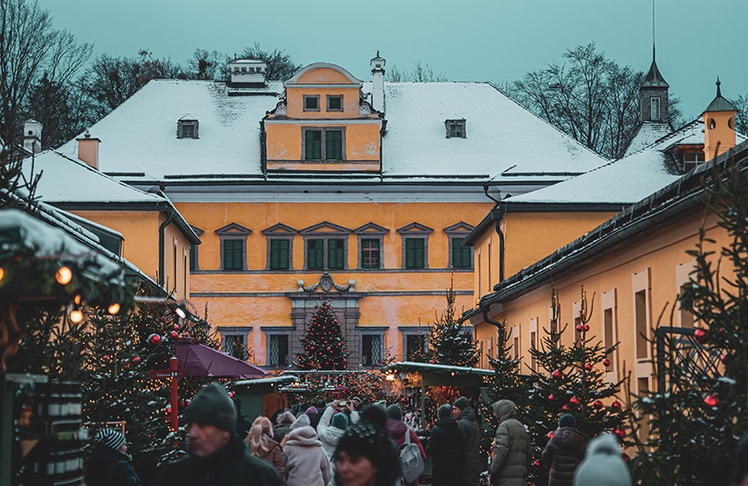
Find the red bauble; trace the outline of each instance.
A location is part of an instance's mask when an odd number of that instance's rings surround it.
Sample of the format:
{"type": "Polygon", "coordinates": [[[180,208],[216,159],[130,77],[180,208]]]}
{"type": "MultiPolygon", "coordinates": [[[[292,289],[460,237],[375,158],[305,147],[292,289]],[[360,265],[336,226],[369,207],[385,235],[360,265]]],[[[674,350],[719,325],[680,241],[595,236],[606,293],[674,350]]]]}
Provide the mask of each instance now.
{"type": "Polygon", "coordinates": [[[540,468],[541,467],[541,463],[540,460],[536,460],[533,462],[533,466],[536,468],[540,468]]]}
{"type": "Polygon", "coordinates": [[[594,407],[598,409],[602,408],[603,406],[603,402],[599,400],[596,400],[593,404],[594,407]]]}
{"type": "Polygon", "coordinates": [[[718,405],[720,401],[719,398],[718,394],[715,393],[707,395],[704,399],[704,402],[707,406],[712,407],[714,407],[718,405]]]}
{"type": "Polygon", "coordinates": [[[578,332],[582,332],[584,329],[583,325],[579,324],[575,326],[575,327],[578,332]]]}
{"type": "Polygon", "coordinates": [[[229,393],[227,394],[229,398],[233,398],[235,396],[235,392],[233,391],[229,391],[231,392],[227,392],[229,393]]]}
{"type": "Polygon", "coordinates": [[[154,345],[158,345],[161,341],[161,336],[155,333],[152,333],[148,338],[148,340],[149,344],[154,345]]]}
{"type": "Polygon", "coordinates": [[[625,431],[619,428],[616,428],[614,431],[615,434],[622,439],[624,438],[626,434],[625,431]]]}
{"type": "Polygon", "coordinates": [[[588,363],[584,365],[585,370],[587,371],[591,371],[592,369],[592,365],[588,363]]]}
{"type": "Polygon", "coordinates": [[[579,404],[579,400],[574,396],[572,396],[569,401],[569,403],[573,405],[577,405],[579,404]]]}
{"type": "Polygon", "coordinates": [[[562,376],[562,372],[559,370],[554,370],[551,374],[551,376],[555,379],[560,379],[562,376]]]}
{"type": "Polygon", "coordinates": [[[136,364],[140,363],[141,359],[139,356],[135,356],[134,358],[133,356],[133,362],[136,364]]]}
{"type": "Polygon", "coordinates": [[[109,358],[109,356],[107,355],[103,355],[102,358],[102,360],[108,360],[109,358]]]}
{"type": "Polygon", "coordinates": [[[585,324],[584,326],[584,330],[585,332],[589,331],[590,327],[588,324],[585,324]]]}
{"type": "Polygon", "coordinates": [[[607,358],[603,360],[603,362],[604,366],[609,367],[611,363],[609,359],[608,360],[607,358]]]}
{"type": "Polygon", "coordinates": [[[178,334],[177,331],[173,331],[170,333],[170,337],[173,339],[177,339],[178,338],[178,334]]]}
{"type": "Polygon", "coordinates": [[[563,405],[562,408],[563,411],[569,411],[569,409],[568,405],[563,405]]]}
{"type": "Polygon", "coordinates": [[[555,396],[553,394],[549,394],[547,398],[548,398],[549,401],[553,401],[555,400],[555,396]]]}
{"type": "Polygon", "coordinates": [[[550,439],[555,435],[555,432],[553,431],[549,431],[546,436],[549,440],[550,439]]]}
{"type": "Polygon", "coordinates": [[[178,324],[174,324],[173,326],[173,330],[179,330],[179,326],[178,324]]]}
{"type": "Polygon", "coordinates": [[[698,328],[694,331],[694,335],[696,339],[699,343],[704,343],[706,340],[707,336],[707,332],[702,329],[698,328]]]}
{"type": "Polygon", "coordinates": [[[617,401],[615,401],[610,405],[614,408],[617,409],[621,409],[621,403],[617,401]]]}

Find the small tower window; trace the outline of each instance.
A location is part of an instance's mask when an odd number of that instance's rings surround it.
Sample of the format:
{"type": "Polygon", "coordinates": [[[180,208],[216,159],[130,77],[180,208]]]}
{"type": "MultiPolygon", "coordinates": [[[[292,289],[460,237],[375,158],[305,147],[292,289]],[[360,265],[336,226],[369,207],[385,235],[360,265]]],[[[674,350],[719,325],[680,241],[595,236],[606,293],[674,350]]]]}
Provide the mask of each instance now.
{"type": "Polygon", "coordinates": [[[454,118],[445,120],[446,134],[446,138],[466,138],[466,120],[463,118],[454,118]]]}
{"type": "Polygon", "coordinates": [[[650,99],[651,106],[651,110],[650,115],[652,121],[661,121],[660,97],[654,97],[650,99]]]}
{"type": "Polygon", "coordinates": [[[182,119],[178,120],[177,134],[177,138],[180,139],[186,138],[193,139],[198,139],[198,133],[199,123],[197,119],[183,117],[182,119]]]}

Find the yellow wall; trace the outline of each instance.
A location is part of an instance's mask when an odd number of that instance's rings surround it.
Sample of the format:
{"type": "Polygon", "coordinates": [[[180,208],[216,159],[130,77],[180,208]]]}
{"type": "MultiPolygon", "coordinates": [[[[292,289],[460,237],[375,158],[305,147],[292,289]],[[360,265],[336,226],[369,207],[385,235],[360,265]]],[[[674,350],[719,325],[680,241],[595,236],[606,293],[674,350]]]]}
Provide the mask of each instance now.
{"type": "MultiPolygon", "coordinates": [[[[318,282],[322,271],[304,271],[304,237],[298,234],[293,238],[293,271],[266,271],[267,241],[262,231],[280,222],[297,230],[326,221],[352,230],[371,222],[390,229],[383,239],[383,270],[358,270],[358,235],[348,235],[347,270],[329,271],[336,284],[347,285],[349,280],[355,280],[355,290],[366,294],[359,302],[359,326],[390,326],[390,331],[385,334],[385,345],[394,356],[401,358],[401,337],[397,326],[426,326],[434,322],[437,314],[447,308],[445,295],[453,275],[449,268],[449,237],[442,229],[462,221],[475,226],[492,205],[481,203],[345,203],[178,203],[178,210],[195,226],[204,231],[198,251],[199,270],[191,274],[192,305],[201,312],[208,305],[210,323],[215,326],[253,326],[248,342],[260,364],[265,360],[265,338],[260,326],[291,326],[291,299],[285,294],[299,291],[297,281],[302,279],[307,287],[318,282]],[[220,239],[215,230],[233,222],[253,231],[247,238],[247,271],[229,273],[220,271],[220,239]],[[402,238],[396,229],[417,222],[433,229],[428,241],[428,270],[402,270],[402,238]]],[[[473,270],[454,271],[454,288],[457,292],[456,308],[458,312],[472,307],[473,270]]]]}
{"type": "MultiPolygon", "coordinates": [[[[532,264],[579,237],[597,226],[613,217],[616,213],[558,213],[552,212],[539,213],[511,212],[503,216],[500,228],[504,235],[505,255],[504,278],[509,277],[525,267],[532,264]]],[[[474,283],[475,293],[475,306],[483,295],[490,293],[499,279],[500,251],[500,238],[493,225],[478,238],[474,244],[476,270],[474,283]]]]}
{"type": "MultiPolygon", "coordinates": [[[[346,161],[375,161],[379,164],[380,154],[380,122],[376,120],[366,123],[347,124],[343,123],[332,125],[315,125],[309,122],[296,124],[280,123],[274,123],[268,119],[266,123],[266,145],[268,165],[269,169],[285,167],[289,168],[293,167],[286,163],[280,164],[276,167],[272,165],[272,161],[299,161],[303,159],[302,146],[302,128],[344,128],[345,133],[344,137],[345,157],[346,161]]],[[[304,169],[309,170],[319,169],[305,161],[305,165],[293,166],[294,170],[304,169]]],[[[333,169],[337,170],[346,170],[337,163],[333,169]]],[[[329,162],[319,161],[317,165],[329,164],[329,162]]]]}

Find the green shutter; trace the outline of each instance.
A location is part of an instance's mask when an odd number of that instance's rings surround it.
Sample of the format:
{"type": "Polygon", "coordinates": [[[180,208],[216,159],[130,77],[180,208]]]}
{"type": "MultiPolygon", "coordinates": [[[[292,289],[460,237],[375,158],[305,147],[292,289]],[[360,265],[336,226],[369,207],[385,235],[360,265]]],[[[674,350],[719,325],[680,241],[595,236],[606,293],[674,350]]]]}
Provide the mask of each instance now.
{"type": "Polygon", "coordinates": [[[197,245],[191,245],[190,250],[190,254],[189,269],[190,271],[194,271],[198,269],[198,264],[197,245]]]}
{"type": "Polygon", "coordinates": [[[224,270],[243,270],[243,240],[235,239],[226,239],[223,241],[224,259],[224,270]]]}
{"type": "Polygon", "coordinates": [[[325,160],[343,160],[342,145],[342,131],[338,130],[329,130],[325,132],[326,147],[325,160]]]}
{"type": "Polygon", "coordinates": [[[407,268],[412,268],[416,269],[421,268],[425,268],[425,242],[423,238],[406,238],[405,243],[406,243],[405,266],[407,268]]]}
{"type": "Polygon", "coordinates": [[[472,248],[464,246],[462,245],[463,238],[456,238],[451,238],[452,242],[452,264],[453,268],[460,268],[464,269],[471,268],[471,256],[472,248]]]}
{"type": "Polygon", "coordinates": [[[320,160],[322,157],[322,134],[321,130],[305,130],[305,160],[320,160]]]}
{"type": "Polygon", "coordinates": [[[309,239],[306,241],[307,249],[307,269],[312,270],[320,270],[324,269],[324,240],[320,239],[309,239]]]}
{"type": "Polygon", "coordinates": [[[344,251],[345,243],[344,239],[330,239],[327,241],[328,245],[328,269],[341,269],[345,268],[344,261],[345,253],[344,251]]]}
{"type": "Polygon", "coordinates": [[[272,270],[286,270],[290,269],[290,241],[286,239],[274,239],[270,241],[270,261],[269,268],[272,270]]]}

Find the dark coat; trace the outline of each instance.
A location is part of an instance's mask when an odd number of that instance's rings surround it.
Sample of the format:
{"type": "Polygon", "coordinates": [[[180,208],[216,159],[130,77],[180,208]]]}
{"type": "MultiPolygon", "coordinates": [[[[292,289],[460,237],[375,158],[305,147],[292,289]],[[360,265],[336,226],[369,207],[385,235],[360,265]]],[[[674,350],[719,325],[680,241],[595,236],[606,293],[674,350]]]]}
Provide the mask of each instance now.
{"type": "Polygon", "coordinates": [[[548,486],[572,486],[575,471],[578,465],[584,458],[586,446],[586,438],[584,434],[577,429],[572,427],[562,427],[557,429],[543,451],[542,457],[544,462],[551,464],[548,486]]]}
{"type": "Polygon", "coordinates": [[[230,443],[225,447],[212,456],[206,458],[190,455],[166,466],[159,476],[154,484],[161,486],[232,486],[236,485],[257,486],[282,486],[282,481],[277,471],[263,460],[250,455],[248,450],[240,439],[233,437],[230,443]]]}
{"type": "Polygon", "coordinates": [[[129,455],[106,446],[102,444],[97,444],[94,448],[87,462],[86,482],[87,486],[140,486],[141,482],[138,476],[135,472],[129,455]]]}
{"type": "Polygon", "coordinates": [[[478,486],[480,483],[480,475],[484,468],[481,462],[480,455],[480,442],[481,434],[477,414],[470,406],[462,410],[458,418],[458,425],[465,437],[464,460],[465,468],[463,472],[463,484],[467,486],[478,486]]]}
{"type": "Polygon", "coordinates": [[[523,424],[514,418],[516,407],[514,403],[508,400],[501,400],[493,404],[494,413],[499,423],[496,433],[493,454],[493,460],[490,467],[491,484],[501,486],[525,486],[528,472],[528,463],[530,444],[530,440],[523,424]]]}
{"type": "Polygon", "coordinates": [[[426,452],[432,457],[432,486],[456,486],[462,483],[464,464],[464,458],[461,451],[464,451],[465,438],[455,419],[450,416],[437,421],[431,432],[426,452]]]}
{"type": "MultiPolygon", "coordinates": [[[[387,432],[395,444],[399,454],[400,448],[405,442],[405,434],[409,433],[410,442],[418,445],[424,462],[426,458],[426,453],[420,440],[413,430],[410,429],[402,420],[388,419],[387,422],[387,432]]],[[[411,483],[405,483],[405,486],[418,486],[419,482],[418,480],[411,483]]]]}

